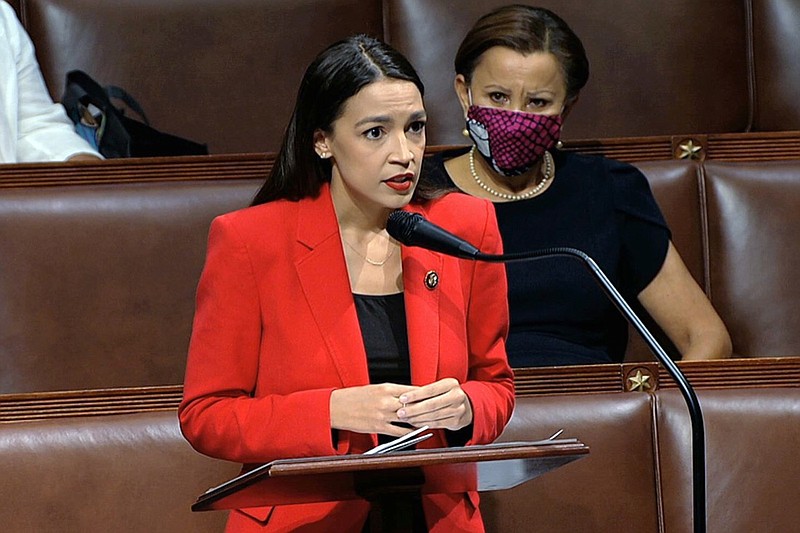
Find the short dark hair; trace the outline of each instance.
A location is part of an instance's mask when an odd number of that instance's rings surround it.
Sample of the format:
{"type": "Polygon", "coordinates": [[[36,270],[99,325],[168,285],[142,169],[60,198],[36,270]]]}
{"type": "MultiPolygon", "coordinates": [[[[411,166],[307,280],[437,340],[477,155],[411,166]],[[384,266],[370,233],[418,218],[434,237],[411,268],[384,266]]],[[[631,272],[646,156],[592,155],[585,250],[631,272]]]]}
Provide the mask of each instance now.
{"type": "Polygon", "coordinates": [[[388,78],[413,82],[424,95],[424,86],[415,70],[405,57],[387,44],[377,39],[364,35],[355,35],[331,45],[318,55],[307,68],[301,82],[293,112],[283,138],[282,144],[271,173],[254,198],[252,205],[256,205],[277,199],[297,200],[318,195],[323,183],[331,180],[331,162],[317,157],[314,150],[314,133],[318,130],[330,133],[334,122],[340,117],[347,100],[371,83],[388,78]]]}
{"type": "Polygon", "coordinates": [[[574,100],[589,78],[589,62],[581,41],[564,20],[550,10],[543,8],[516,4],[502,7],[492,11],[481,17],[469,31],[461,43],[455,58],[455,72],[463,76],[468,84],[471,80],[472,75],[483,53],[495,46],[506,47],[521,53],[548,52],[556,57],[561,67],[567,86],[567,100],[574,100]]]}

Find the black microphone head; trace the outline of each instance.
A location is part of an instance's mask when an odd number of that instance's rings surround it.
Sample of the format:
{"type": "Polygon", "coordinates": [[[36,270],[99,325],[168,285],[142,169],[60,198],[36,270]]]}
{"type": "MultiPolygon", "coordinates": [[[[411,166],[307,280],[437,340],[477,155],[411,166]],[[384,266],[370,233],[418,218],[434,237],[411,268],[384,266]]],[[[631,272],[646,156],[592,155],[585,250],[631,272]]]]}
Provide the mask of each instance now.
{"type": "Polygon", "coordinates": [[[389,235],[402,244],[408,246],[416,246],[458,257],[473,259],[479,254],[479,250],[467,242],[425,219],[421,214],[396,210],[389,215],[386,228],[389,235]]]}
{"type": "Polygon", "coordinates": [[[413,245],[413,239],[415,226],[424,218],[419,214],[400,210],[396,210],[389,215],[386,228],[389,235],[401,243],[408,245],[413,245]]]}

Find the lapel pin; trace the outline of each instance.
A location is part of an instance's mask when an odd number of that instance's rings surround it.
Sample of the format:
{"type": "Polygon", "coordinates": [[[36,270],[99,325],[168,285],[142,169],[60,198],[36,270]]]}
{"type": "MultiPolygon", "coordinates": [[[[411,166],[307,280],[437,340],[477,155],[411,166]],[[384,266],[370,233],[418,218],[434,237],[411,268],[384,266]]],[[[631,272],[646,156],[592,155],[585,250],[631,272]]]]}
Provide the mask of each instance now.
{"type": "Polygon", "coordinates": [[[439,277],[437,271],[431,270],[426,273],[424,280],[425,285],[428,290],[434,290],[438,285],[439,281],[439,277]]]}

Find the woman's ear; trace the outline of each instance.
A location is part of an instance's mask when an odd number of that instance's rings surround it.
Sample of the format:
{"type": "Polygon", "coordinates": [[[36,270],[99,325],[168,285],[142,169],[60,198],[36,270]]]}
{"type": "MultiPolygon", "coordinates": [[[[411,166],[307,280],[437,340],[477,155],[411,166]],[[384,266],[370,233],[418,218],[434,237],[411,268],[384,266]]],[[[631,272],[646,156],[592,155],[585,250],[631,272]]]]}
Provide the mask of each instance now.
{"type": "Polygon", "coordinates": [[[327,159],[331,157],[331,153],[327,136],[323,131],[318,129],[314,132],[313,139],[314,149],[318,156],[322,159],[327,159]]]}
{"type": "Polygon", "coordinates": [[[454,84],[454,88],[462,108],[463,113],[465,120],[470,104],[469,91],[469,87],[463,75],[459,74],[455,77],[454,84]]]}

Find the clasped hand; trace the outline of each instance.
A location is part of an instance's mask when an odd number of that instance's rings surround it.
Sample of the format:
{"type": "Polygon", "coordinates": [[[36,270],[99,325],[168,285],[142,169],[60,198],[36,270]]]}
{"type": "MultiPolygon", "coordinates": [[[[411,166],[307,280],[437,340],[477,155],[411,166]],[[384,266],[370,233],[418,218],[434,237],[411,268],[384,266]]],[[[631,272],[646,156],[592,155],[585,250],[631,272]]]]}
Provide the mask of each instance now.
{"type": "Polygon", "coordinates": [[[400,422],[416,427],[426,425],[433,428],[456,430],[466,426],[472,422],[473,413],[469,399],[455,378],[446,378],[423,386],[412,386],[389,383],[346,388],[333,391],[330,401],[331,423],[332,428],[363,433],[377,433],[394,436],[400,436],[408,432],[407,427],[395,425],[400,422]]]}

